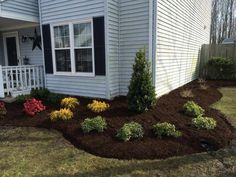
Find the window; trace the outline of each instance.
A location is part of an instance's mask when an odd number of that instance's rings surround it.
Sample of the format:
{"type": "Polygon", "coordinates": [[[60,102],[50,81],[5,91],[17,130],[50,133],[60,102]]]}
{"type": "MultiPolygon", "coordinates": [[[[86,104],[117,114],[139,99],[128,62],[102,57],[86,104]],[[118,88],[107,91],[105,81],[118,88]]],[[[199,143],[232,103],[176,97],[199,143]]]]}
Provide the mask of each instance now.
{"type": "Polygon", "coordinates": [[[94,76],[94,60],[93,37],[93,27],[92,20],[87,21],[69,23],[61,25],[54,25],[53,28],[54,44],[53,48],[54,50],[54,74],[68,74],[73,75],[90,76],[94,76]]]}
{"type": "Polygon", "coordinates": [[[92,59],[92,36],[91,23],[81,23],[79,24],[74,24],[74,36],[75,60],[76,72],[89,72],[89,73],[93,72],[92,59]]]}
{"type": "Polygon", "coordinates": [[[70,38],[69,29],[69,25],[65,25],[61,26],[58,26],[54,27],[54,32],[55,50],[56,69],[56,71],[61,72],[71,72],[71,65],[70,46],[70,38]]]}

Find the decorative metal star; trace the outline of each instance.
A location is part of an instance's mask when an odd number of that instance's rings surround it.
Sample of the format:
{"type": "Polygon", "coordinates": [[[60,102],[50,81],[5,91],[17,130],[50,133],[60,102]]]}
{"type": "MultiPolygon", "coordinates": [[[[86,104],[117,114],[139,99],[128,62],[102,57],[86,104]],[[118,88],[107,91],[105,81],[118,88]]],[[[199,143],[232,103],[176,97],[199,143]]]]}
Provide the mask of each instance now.
{"type": "Polygon", "coordinates": [[[37,47],[41,50],[42,50],[41,43],[41,36],[39,35],[37,35],[37,31],[35,27],[34,37],[33,35],[33,37],[29,37],[29,39],[33,41],[32,51],[37,47]]]}

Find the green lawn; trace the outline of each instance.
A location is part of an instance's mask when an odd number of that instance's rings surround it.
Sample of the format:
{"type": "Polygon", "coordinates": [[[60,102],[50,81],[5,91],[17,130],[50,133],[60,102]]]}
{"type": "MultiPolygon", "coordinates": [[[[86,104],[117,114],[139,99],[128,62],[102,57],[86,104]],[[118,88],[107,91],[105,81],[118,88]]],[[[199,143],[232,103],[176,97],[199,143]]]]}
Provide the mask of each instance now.
{"type": "Polygon", "coordinates": [[[220,110],[226,115],[227,115],[228,119],[233,126],[236,127],[236,88],[221,88],[220,91],[223,95],[223,97],[220,101],[213,105],[213,107],[220,110]]]}
{"type": "MultiPolygon", "coordinates": [[[[59,132],[53,131],[49,131],[44,129],[28,128],[0,127],[0,176],[4,176],[15,177],[20,176],[24,177],[33,176],[37,177],[42,176],[47,177],[51,176],[60,177],[75,176],[90,177],[106,177],[111,176],[128,177],[132,176],[143,177],[147,176],[180,177],[188,176],[206,177],[210,176],[225,177],[236,176],[236,144],[230,148],[213,153],[206,153],[198,154],[182,157],[171,158],[166,160],[155,160],[139,161],[135,160],[129,161],[124,161],[113,159],[100,158],[73,147],[69,142],[65,140],[59,132]]],[[[218,103],[213,106],[215,106],[231,117],[232,123],[236,124],[236,89],[229,88],[221,89],[221,90],[225,97],[218,103]]]]}

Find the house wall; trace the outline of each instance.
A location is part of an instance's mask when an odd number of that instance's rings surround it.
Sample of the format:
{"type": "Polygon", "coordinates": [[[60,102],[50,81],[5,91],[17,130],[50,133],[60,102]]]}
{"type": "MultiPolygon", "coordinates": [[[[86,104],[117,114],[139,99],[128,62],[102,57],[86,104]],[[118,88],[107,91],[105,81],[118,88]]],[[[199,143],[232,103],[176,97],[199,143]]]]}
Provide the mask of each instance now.
{"type": "Polygon", "coordinates": [[[120,42],[119,61],[120,95],[126,95],[128,91],[128,88],[132,72],[132,65],[133,65],[136,53],[138,50],[145,47],[148,55],[149,43],[149,0],[120,0],[120,42]]]}
{"type": "MultiPolygon", "coordinates": [[[[47,0],[40,0],[42,24],[49,24],[59,22],[84,19],[99,16],[104,16],[104,8],[105,4],[104,0],[59,0],[55,1],[47,0]]],[[[106,76],[87,77],[69,76],[65,76],[50,74],[46,74],[46,87],[53,92],[65,94],[74,95],[103,98],[107,98],[107,80],[106,76]]]]}
{"type": "Polygon", "coordinates": [[[0,17],[12,18],[15,19],[28,21],[33,22],[38,22],[39,15],[38,6],[38,0],[29,0],[25,1],[19,0],[6,0],[0,3],[0,17]]]}
{"type": "Polygon", "coordinates": [[[2,35],[0,32],[0,65],[4,65],[4,59],[3,46],[3,42],[2,35]]]}
{"type": "Polygon", "coordinates": [[[198,77],[199,57],[200,50],[202,44],[209,43],[210,32],[211,0],[188,0],[184,1],[170,0],[158,0],[156,6],[157,19],[156,20],[156,76],[155,83],[157,95],[160,96],[197,78],[198,77]]]}
{"type": "MultiPolygon", "coordinates": [[[[6,33],[15,31],[18,32],[19,39],[20,55],[20,59],[23,65],[23,58],[25,57],[29,58],[29,64],[34,65],[43,65],[43,59],[42,52],[40,49],[36,48],[32,52],[33,41],[29,40],[23,43],[21,39],[23,35],[24,36],[33,37],[34,35],[35,27],[27,28],[16,30],[7,31],[3,31],[2,33],[6,33]]],[[[5,64],[4,52],[3,45],[3,39],[1,33],[0,34],[0,64],[1,62],[4,66],[5,64]]],[[[37,31],[37,34],[40,35],[40,31],[39,27],[36,27],[37,31]]]]}
{"type": "MultiPolygon", "coordinates": [[[[29,40],[28,41],[23,43],[21,39],[22,36],[28,36],[32,37],[34,36],[35,28],[25,28],[27,29],[22,29],[18,30],[19,37],[20,47],[21,60],[23,61],[24,56],[25,57],[29,58],[29,64],[34,65],[43,65],[43,59],[42,50],[40,50],[37,46],[32,52],[33,41],[29,40]]],[[[38,26],[37,29],[37,34],[40,35],[40,30],[38,26]]]]}

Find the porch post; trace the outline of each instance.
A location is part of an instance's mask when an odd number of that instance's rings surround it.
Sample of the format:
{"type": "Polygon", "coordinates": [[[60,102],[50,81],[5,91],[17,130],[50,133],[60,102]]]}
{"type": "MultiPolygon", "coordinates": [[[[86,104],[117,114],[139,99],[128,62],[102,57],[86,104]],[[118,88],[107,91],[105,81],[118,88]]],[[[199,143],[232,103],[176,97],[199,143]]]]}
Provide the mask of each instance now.
{"type": "Polygon", "coordinates": [[[3,80],[2,67],[0,64],[0,98],[4,98],[5,96],[4,91],[3,80]]]}

